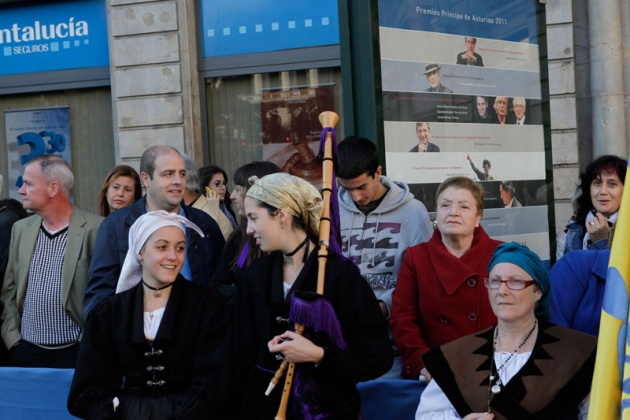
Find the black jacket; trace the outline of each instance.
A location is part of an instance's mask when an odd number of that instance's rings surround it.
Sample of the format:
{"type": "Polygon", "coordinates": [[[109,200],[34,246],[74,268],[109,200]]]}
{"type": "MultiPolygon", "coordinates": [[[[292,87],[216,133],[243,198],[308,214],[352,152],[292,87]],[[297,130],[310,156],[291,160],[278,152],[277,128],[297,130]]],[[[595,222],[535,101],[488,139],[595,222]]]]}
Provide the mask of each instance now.
{"type": "Polygon", "coordinates": [[[142,282],[132,289],[103,299],[89,314],[80,348],[76,367],[68,399],[68,410],[75,416],[91,419],[114,419],[113,398],[118,396],[123,406],[126,395],[132,394],[158,397],[167,394],[183,396],[182,402],[172,417],[178,419],[217,418],[226,392],[229,338],[227,328],[227,318],[221,297],[216,291],[203,288],[179,276],[173,285],[158,332],[152,344],[145,338],[143,319],[143,293],[142,282]],[[147,386],[147,381],[157,382],[164,381],[162,385],[147,386]],[[163,370],[147,370],[149,366],[153,367],[162,366],[163,370]]]}

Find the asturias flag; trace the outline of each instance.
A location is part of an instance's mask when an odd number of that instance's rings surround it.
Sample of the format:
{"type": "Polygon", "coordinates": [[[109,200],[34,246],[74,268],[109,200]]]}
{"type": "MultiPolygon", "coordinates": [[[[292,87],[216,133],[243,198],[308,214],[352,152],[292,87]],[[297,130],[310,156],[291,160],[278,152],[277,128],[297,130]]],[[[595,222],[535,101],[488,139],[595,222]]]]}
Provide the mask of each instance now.
{"type": "MultiPolygon", "coordinates": [[[[616,224],[613,243],[607,275],[598,342],[598,347],[595,368],[590,397],[589,420],[630,419],[630,350],[628,330],[629,319],[630,285],[630,193],[626,192],[622,197],[621,206],[616,224]]],[[[630,180],[630,171],[627,171],[626,180],[630,180]]]]}

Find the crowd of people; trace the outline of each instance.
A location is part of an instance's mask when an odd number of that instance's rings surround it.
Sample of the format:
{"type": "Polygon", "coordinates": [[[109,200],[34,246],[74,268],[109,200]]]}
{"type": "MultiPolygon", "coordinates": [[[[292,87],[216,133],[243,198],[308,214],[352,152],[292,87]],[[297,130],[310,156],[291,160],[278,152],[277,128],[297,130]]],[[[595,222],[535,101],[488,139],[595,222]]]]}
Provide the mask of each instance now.
{"type": "MultiPolygon", "coordinates": [[[[549,271],[537,255],[524,246],[491,239],[481,225],[485,192],[478,182],[466,177],[450,177],[437,188],[435,221],[405,183],[384,177],[375,143],[365,138],[350,137],[339,143],[336,165],[339,227],[340,254],[331,247],[324,259],[319,254],[321,243],[329,244],[319,230],[326,201],[310,182],[283,172],[272,162],[252,162],[236,169],[230,194],[227,173],[218,166],[197,167],[191,158],[168,146],[150,146],[142,154],[139,171],[123,164],[110,170],[97,197],[98,216],[77,208],[70,200],[74,179],[69,163],[54,155],[38,155],[24,166],[21,201],[0,201],[0,266],[2,277],[1,364],[23,367],[76,368],[67,403],[70,414],[87,419],[133,419],[272,418],[283,409],[288,418],[359,418],[362,404],[355,384],[375,379],[406,379],[427,383],[416,412],[417,419],[561,418],[586,415],[610,247],[623,191],[627,160],[605,155],[592,162],[581,175],[575,215],[567,226],[560,260],[549,271]]],[[[467,157],[480,180],[489,180],[490,161],[483,161],[483,173],[467,157]]],[[[510,182],[500,186],[510,201],[509,207],[517,207],[510,182]]],[[[462,61],[481,63],[474,55],[461,53],[462,61]]],[[[420,123],[418,137],[431,128],[420,123]]]]}

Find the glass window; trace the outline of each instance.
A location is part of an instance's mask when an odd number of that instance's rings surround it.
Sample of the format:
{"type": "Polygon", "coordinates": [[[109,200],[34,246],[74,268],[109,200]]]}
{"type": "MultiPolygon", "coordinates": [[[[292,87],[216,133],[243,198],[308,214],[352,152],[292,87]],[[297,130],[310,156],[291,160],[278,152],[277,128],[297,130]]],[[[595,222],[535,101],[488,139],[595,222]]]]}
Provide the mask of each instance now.
{"type": "Polygon", "coordinates": [[[207,110],[210,160],[224,169],[230,178],[235,169],[244,164],[262,160],[272,161],[285,171],[304,178],[316,183],[321,180],[321,170],[315,161],[322,127],[317,118],[322,111],[334,111],[340,114],[340,121],[336,127],[338,142],[343,138],[343,128],[341,120],[342,98],[340,68],[324,68],[211,78],[206,79],[207,110]]]}

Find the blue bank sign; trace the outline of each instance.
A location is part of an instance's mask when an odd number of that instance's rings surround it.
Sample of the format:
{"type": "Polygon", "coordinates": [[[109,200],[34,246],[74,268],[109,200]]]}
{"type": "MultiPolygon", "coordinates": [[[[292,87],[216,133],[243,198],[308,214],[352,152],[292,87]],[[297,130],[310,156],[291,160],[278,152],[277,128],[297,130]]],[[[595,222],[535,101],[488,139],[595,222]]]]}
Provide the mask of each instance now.
{"type": "Polygon", "coordinates": [[[105,0],[82,0],[20,6],[11,6],[3,8],[0,14],[0,75],[7,75],[62,70],[103,66],[109,66],[107,35],[106,4],[105,0]]]}

